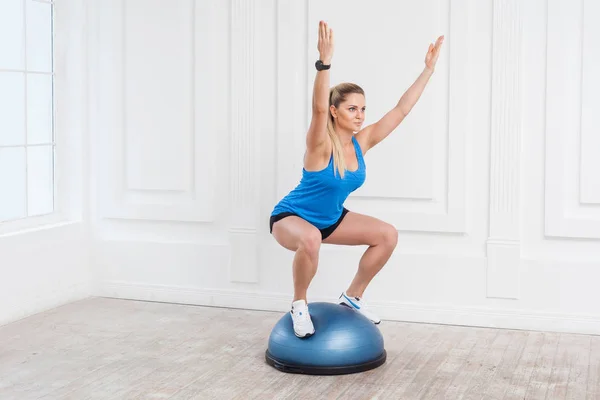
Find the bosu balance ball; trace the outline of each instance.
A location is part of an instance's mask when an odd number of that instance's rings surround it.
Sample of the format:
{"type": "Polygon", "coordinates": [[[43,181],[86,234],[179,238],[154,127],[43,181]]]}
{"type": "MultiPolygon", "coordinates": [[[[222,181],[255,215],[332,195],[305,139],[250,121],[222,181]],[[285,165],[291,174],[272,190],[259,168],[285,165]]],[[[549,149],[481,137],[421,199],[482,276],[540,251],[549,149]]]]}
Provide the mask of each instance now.
{"type": "Polygon", "coordinates": [[[335,375],[361,372],[376,368],[385,363],[386,357],[383,338],[377,326],[364,316],[347,306],[333,303],[321,302],[315,302],[308,305],[312,321],[315,328],[315,334],[307,338],[299,338],[295,336],[291,316],[289,312],[280,319],[271,331],[265,356],[268,364],[283,372],[317,375],[335,375]]]}

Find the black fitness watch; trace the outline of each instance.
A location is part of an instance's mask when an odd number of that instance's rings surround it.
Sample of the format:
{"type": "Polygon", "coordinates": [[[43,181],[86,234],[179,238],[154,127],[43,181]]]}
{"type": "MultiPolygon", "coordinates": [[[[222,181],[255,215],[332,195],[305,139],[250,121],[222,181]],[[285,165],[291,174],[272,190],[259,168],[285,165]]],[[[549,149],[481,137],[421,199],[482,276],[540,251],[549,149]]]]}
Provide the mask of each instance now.
{"type": "Polygon", "coordinates": [[[315,66],[318,72],[319,71],[327,70],[332,66],[330,65],[325,65],[321,60],[317,60],[315,64],[315,66]]]}

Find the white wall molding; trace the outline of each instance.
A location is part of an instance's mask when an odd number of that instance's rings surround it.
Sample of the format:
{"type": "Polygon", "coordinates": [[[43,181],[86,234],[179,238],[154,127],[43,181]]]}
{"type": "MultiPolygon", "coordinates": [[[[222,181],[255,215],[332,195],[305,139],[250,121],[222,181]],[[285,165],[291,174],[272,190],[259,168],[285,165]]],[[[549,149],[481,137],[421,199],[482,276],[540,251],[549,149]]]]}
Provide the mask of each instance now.
{"type": "Polygon", "coordinates": [[[520,200],[521,114],[520,58],[521,46],[521,20],[519,0],[493,0],[492,91],[490,181],[490,217],[489,237],[487,241],[488,260],[487,269],[487,296],[514,299],[519,298],[520,252],[520,200]]]}
{"type": "MultiPolygon", "coordinates": [[[[597,42],[600,37],[600,25],[598,21],[600,14],[600,2],[592,0],[583,0],[582,21],[583,27],[582,31],[581,56],[582,67],[581,72],[581,128],[579,148],[581,159],[579,166],[581,176],[578,189],[580,204],[585,205],[595,205],[596,215],[600,215],[600,159],[599,154],[600,150],[600,118],[598,118],[598,109],[600,105],[600,78],[598,74],[600,67],[600,47],[597,42]]],[[[600,238],[600,234],[595,236],[600,238]]]]}
{"type": "Polygon", "coordinates": [[[558,0],[548,0],[546,105],[545,234],[549,237],[562,237],[600,240],[600,158],[598,152],[600,122],[597,117],[600,100],[600,79],[596,76],[600,66],[600,51],[596,40],[600,29],[596,21],[600,15],[600,8],[597,2],[588,0],[569,2],[558,0]]]}
{"type": "Polygon", "coordinates": [[[97,170],[99,194],[98,210],[104,218],[210,222],[216,219],[216,155],[218,123],[207,108],[206,92],[219,90],[215,63],[206,63],[206,59],[216,59],[217,45],[208,43],[210,39],[199,34],[197,25],[204,24],[214,28],[217,20],[211,17],[211,6],[188,0],[166,10],[162,1],[107,0],[102,7],[97,7],[97,28],[101,33],[94,34],[91,74],[94,78],[91,91],[93,108],[90,126],[98,148],[97,157],[102,168],[97,170]],[[168,12],[169,18],[179,21],[176,30],[163,29],[162,20],[168,12]]]}
{"type": "Polygon", "coordinates": [[[257,136],[255,116],[257,111],[255,92],[256,77],[255,68],[256,59],[255,46],[256,34],[255,13],[256,3],[243,0],[231,0],[231,64],[231,126],[230,149],[231,171],[230,179],[231,187],[231,215],[229,231],[231,247],[231,256],[229,268],[231,282],[258,282],[258,257],[257,230],[259,203],[259,193],[257,189],[260,184],[256,159],[260,157],[259,140],[257,136]]]}
{"type": "Polygon", "coordinates": [[[305,139],[309,121],[306,117],[310,111],[306,95],[306,90],[310,85],[308,78],[308,67],[309,69],[307,42],[307,1],[282,0],[277,2],[277,41],[276,45],[277,61],[276,89],[277,93],[277,136],[275,141],[276,165],[276,202],[280,199],[299,182],[303,165],[303,156],[305,145],[305,139]]]}

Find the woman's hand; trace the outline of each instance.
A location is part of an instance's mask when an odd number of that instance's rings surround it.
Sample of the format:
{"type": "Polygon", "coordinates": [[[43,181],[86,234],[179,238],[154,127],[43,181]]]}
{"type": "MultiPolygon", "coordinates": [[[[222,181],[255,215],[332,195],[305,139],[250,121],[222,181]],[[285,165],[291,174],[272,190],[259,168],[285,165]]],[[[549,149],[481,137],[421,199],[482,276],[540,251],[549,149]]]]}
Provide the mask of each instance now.
{"type": "Polygon", "coordinates": [[[442,44],[444,40],[444,36],[442,34],[436,41],[435,45],[431,44],[429,46],[425,59],[426,68],[433,72],[435,70],[435,66],[437,62],[442,44]]]}
{"type": "Polygon", "coordinates": [[[320,21],[319,25],[318,46],[317,46],[320,56],[320,60],[326,65],[330,65],[333,54],[334,46],[334,39],[333,32],[324,21],[320,21]]]}

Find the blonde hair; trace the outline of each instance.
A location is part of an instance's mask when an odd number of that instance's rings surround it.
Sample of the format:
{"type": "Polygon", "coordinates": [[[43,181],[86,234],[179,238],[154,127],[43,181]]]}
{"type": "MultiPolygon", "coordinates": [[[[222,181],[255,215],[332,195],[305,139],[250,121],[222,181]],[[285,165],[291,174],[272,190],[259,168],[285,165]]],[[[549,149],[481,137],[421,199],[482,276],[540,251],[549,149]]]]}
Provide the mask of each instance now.
{"type": "MultiPolygon", "coordinates": [[[[346,164],[342,145],[338,135],[335,131],[333,114],[332,114],[330,109],[327,124],[327,130],[332,143],[333,150],[334,174],[335,175],[336,168],[339,172],[341,177],[344,178],[344,174],[346,169],[346,164]]],[[[359,86],[352,83],[341,83],[331,88],[329,95],[329,106],[333,105],[334,107],[338,108],[341,102],[346,100],[347,95],[354,93],[360,94],[364,96],[364,90],[359,86]]]]}

